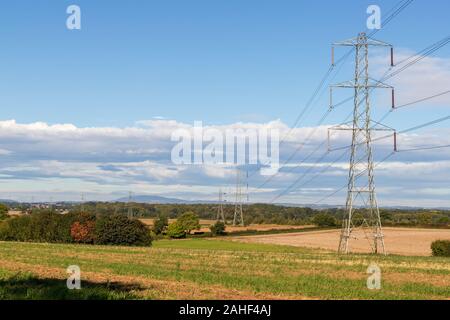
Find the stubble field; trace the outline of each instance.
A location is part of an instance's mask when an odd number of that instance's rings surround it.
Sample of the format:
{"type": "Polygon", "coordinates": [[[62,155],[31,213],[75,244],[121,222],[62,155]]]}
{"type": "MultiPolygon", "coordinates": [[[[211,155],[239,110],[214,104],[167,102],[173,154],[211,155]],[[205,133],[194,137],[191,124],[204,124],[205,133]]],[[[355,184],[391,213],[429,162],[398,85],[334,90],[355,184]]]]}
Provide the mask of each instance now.
{"type": "MultiPolygon", "coordinates": [[[[450,229],[434,229],[400,228],[384,228],[383,232],[385,236],[385,245],[387,253],[410,256],[431,256],[431,243],[436,240],[450,240],[450,229]]],[[[329,230],[325,231],[314,231],[301,233],[262,235],[239,237],[235,237],[234,240],[250,243],[259,243],[284,245],[332,250],[337,250],[340,234],[340,230],[329,230]]],[[[355,238],[350,240],[350,244],[352,252],[361,253],[369,253],[371,248],[364,234],[361,230],[357,230],[352,234],[355,238]]]]}
{"type": "Polygon", "coordinates": [[[0,299],[243,299],[448,299],[450,295],[450,258],[391,256],[376,256],[360,254],[340,256],[331,251],[265,244],[243,243],[226,240],[188,239],[171,241],[167,240],[156,241],[152,248],[46,244],[0,242],[0,299]],[[369,290],[366,285],[368,265],[375,262],[382,270],[382,290],[369,290]],[[82,289],[73,291],[66,289],[66,267],[77,264],[81,270],[82,289]]]}
{"type": "MultiPolygon", "coordinates": [[[[305,229],[314,228],[314,225],[289,225],[267,224],[252,224],[245,226],[237,226],[227,225],[226,231],[231,233],[233,232],[250,231],[248,230],[258,231],[281,230],[301,230],[305,229]]],[[[200,219],[201,230],[194,230],[193,232],[197,231],[202,232],[210,232],[210,226],[216,223],[218,221],[214,220],[200,219]]],[[[146,225],[150,227],[154,225],[154,218],[143,218],[138,220],[142,221],[146,225]]],[[[176,221],[176,219],[169,219],[169,223],[172,223],[176,221]]]]}

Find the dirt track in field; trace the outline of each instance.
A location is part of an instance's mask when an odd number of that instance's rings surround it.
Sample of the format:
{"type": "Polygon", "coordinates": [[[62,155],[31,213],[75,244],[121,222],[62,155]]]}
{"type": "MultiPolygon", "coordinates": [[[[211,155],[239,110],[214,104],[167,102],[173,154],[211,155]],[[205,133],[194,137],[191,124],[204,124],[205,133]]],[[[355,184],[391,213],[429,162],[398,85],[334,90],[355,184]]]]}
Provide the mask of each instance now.
{"type": "MultiPolygon", "coordinates": [[[[390,254],[422,256],[431,256],[431,251],[430,246],[433,241],[438,240],[450,240],[450,229],[422,229],[400,228],[384,228],[386,252],[390,254]]],[[[330,231],[315,231],[302,233],[279,234],[238,237],[234,237],[232,241],[239,241],[253,243],[260,243],[284,245],[303,247],[318,248],[330,250],[337,250],[340,234],[340,230],[332,230],[330,231]]],[[[361,230],[357,230],[353,235],[357,238],[350,240],[351,251],[358,253],[369,253],[371,250],[369,243],[361,230]]]]}

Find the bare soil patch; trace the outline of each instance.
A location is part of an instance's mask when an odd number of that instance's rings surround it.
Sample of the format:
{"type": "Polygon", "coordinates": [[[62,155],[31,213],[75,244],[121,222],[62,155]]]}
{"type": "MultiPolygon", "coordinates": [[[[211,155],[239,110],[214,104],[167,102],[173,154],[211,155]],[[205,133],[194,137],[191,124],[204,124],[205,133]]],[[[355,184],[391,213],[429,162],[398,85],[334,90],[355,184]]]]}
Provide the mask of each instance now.
{"type": "MultiPolygon", "coordinates": [[[[424,229],[402,228],[385,228],[384,230],[386,251],[391,254],[419,256],[431,256],[431,243],[436,240],[450,240],[450,229],[424,229]]],[[[331,250],[337,250],[340,234],[340,230],[316,231],[301,233],[247,236],[243,237],[234,237],[232,240],[253,243],[260,243],[286,245],[292,246],[316,248],[331,250]]],[[[351,251],[357,253],[370,253],[371,249],[370,245],[361,230],[356,230],[354,234],[355,238],[351,240],[351,251]]]]}

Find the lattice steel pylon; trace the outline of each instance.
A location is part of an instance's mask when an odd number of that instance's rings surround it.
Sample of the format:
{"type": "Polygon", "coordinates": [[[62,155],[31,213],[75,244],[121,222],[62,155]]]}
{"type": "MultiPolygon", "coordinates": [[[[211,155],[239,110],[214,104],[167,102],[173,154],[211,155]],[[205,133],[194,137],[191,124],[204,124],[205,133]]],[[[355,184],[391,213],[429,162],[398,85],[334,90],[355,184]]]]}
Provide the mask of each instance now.
{"type": "Polygon", "coordinates": [[[132,193],[130,190],[128,200],[128,211],[127,215],[129,219],[133,218],[134,214],[133,216],[132,201],[132,193]]]}
{"type": "Polygon", "coordinates": [[[368,37],[365,33],[360,33],[356,38],[333,44],[333,61],[334,59],[334,46],[349,46],[354,47],[355,55],[355,76],[354,80],[332,85],[330,89],[330,105],[332,109],[332,102],[333,88],[349,88],[354,89],[354,105],[353,120],[347,124],[332,128],[332,130],[350,130],[352,134],[352,139],[346,205],[346,214],[343,221],[338,250],[339,253],[349,253],[350,249],[349,243],[354,234],[360,232],[368,241],[373,253],[386,253],[380,215],[375,192],[373,155],[371,134],[373,130],[390,131],[394,129],[371,121],[371,109],[370,92],[376,88],[387,88],[392,90],[392,102],[394,108],[394,92],[393,87],[369,78],[369,46],[382,46],[391,48],[391,68],[393,64],[393,50],[391,45],[368,37]]]}
{"type": "Polygon", "coordinates": [[[224,193],[223,193],[222,189],[219,189],[219,203],[217,215],[216,219],[217,221],[221,221],[224,223],[226,223],[225,216],[224,217],[223,203],[224,199],[223,198],[224,193]]]}
{"type": "Polygon", "coordinates": [[[243,204],[242,189],[242,184],[241,180],[242,180],[241,176],[242,174],[240,169],[236,167],[236,182],[235,203],[235,207],[233,221],[233,226],[239,225],[244,226],[243,204]]]}
{"type": "Polygon", "coordinates": [[[84,212],[85,195],[84,193],[83,193],[81,193],[81,211],[84,212]]]}

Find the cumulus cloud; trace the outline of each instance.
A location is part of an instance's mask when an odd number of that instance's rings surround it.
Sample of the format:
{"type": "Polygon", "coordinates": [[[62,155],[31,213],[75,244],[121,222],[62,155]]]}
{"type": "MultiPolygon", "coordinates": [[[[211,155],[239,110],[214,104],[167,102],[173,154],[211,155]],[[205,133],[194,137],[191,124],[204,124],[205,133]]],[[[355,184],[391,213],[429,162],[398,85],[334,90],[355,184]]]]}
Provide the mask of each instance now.
{"type": "MultiPolygon", "coordinates": [[[[37,200],[79,200],[81,191],[87,195],[87,199],[110,200],[122,197],[130,190],[137,194],[154,194],[191,200],[216,200],[218,188],[224,188],[229,197],[228,201],[233,201],[235,177],[235,167],[229,164],[177,165],[171,161],[171,152],[176,142],[171,140],[172,134],[179,129],[193,133],[194,123],[187,123],[156,116],[151,119],[144,119],[128,127],[80,127],[72,123],[50,124],[43,122],[19,123],[14,120],[0,121],[0,197],[27,200],[32,196],[37,200]]],[[[283,142],[280,147],[280,171],[275,177],[260,176],[259,165],[249,165],[249,182],[250,201],[265,202],[272,199],[295,182],[294,187],[277,201],[284,203],[313,203],[346,185],[348,171],[350,132],[332,131],[329,145],[327,140],[329,129],[333,124],[307,127],[293,128],[280,120],[269,121],[263,114],[242,114],[235,123],[219,125],[202,124],[204,130],[213,129],[222,132],[239,129],[243,130],[278,129],[283,142]]],[[[450,144],[450,128],[440,128],[397,135],[398,152],[386,161],[380,162],[393,151],[393,136],[383,132],[373,134],[374,144],[375,180],[381,205],[450,206],[450,148],[413,150],[423,148],[450,144]]],[[[396,88],[396,104],[401,105],[450,90],[450,58],[429,56],[387,81],[396,88]]],[[[370,51],[375,54],[371,59],[371,73],[376,80],[386,74],[390,58],[383,47],[383,51],[370,51]]],[[[450,104],[450,93],[422,103],[418,107],[443,113],[450,104]]],[[[394,72],[406,64],[408,58],[416,53],[407,49],[395,49],[396,67],[388,72],[394,72]]],[[[390,106],[390,89],[385,95],[381,94],[381,103],[373,103],[374,111],[385,113],[390,106]]],[[[332,204],[343,204],[345,200],[345,188],[326,201],[332,204]]],[[[336,92],[335,103],[347,98],[348,91],[341,93],[336,92]]],[[[372,99],[377,100],[375,93],[372,99]]]]}
{"type": "MultiPolygon", "coordinates": [[[[215,200],[218,187],[228,188],[231,196],[235,179],[235,167],[230,165],[174,165],[170,158],[171,150],[177,142],[171,141],[172,132],[179,129],[192,130],[194,125],[171,120],[153,120],[141,121],[133,127],[122,128],[114,127],[101,127],[81,128],[71,124],[49,124],[41,122],[22,124],[12,120],[0,122],[0,177],[0,192],[16,194],[21,200],[33,193],[37,198],[47,196],[52,192],[65,200],[77,200],[80,192],[86,192],[94,199],[109,200],[117,198],[132,189],[135,193],[156,194],[191,199],[215,200]]],[[[280,148],[280,163],[288,162],[267,184],[263,183],[269,178],[259,175],[258,166],[250,166],[249,192],[251,201],[266,201],[277,195],[301,176],[305,177],[280,202],[312,203],[345,183],[348,167],[348,150],[327,152],[327,143],[317,148],[320,143],[326,141],[329,126],[299,128],[291,129],[279,120],[266,123],[235,123],[228,125],[214,126],[204,125],[204,128],[212,128],[224,131],[228,129],[243,129],[276,128],[285,139],[280,148]],[[304,184],[317,174],[318,178],[304,184]],[[291,158],[292,153],[297,150],[296,156],[291,158]]],[[[396,200],[388,188],[394,188],[400,204],[410,204],[415,201],[420,203],[420,198],[401,188],[408,186],[408,190],[424,190],[423,196],[428,202],[445,203],[450,206],[448,192],[450,177],[450,150],[444,149],[435,151],[420,151],[400,153],[389,161],[376,166],[377,182],[380,186],[380,197],[390,204],[396,200]]],[[[431,140],[441,144],[450,143],[450,129],[440,129],[402,135],[398,136],[399,144],[405,149],[429,144],[431,140]]],[[[392,151],[392,138],[375,141],[376,162],[392,151]]],[[[333,145],[340,147],[349,145],[349,137],[344,135],[332,136],[333,145]]],[[[342,197],[328,199],[334,204],[342,203],[342,197]]]]}
{"type": "MultiPolygon", "coordinates": [[[[399,106],[444,92],[450,90],[450,58],[429,56],[422,58],[419,62],[412,65],[394,77],[386,81],[395,88],[396,94],[396,104],[399,106]]],[[[395,54],[396,66],[387,73],[389,74],[402,68],[417,57],[422,57],[411,50],[404,49],[398,49],[395,54]]],[[[377,52],[373,60],[374,68],[373,72],[376,78],[379,79],[386,75],[386,63],[390,58],[377,52]]],[[[421,103],[421,107],[425,107],[429,106],[436,107],[448,107],[450,103],[450,94],[446,94],[421,103]]],[[[382,105],[390,105],[388,97],[382,105]]]]}

